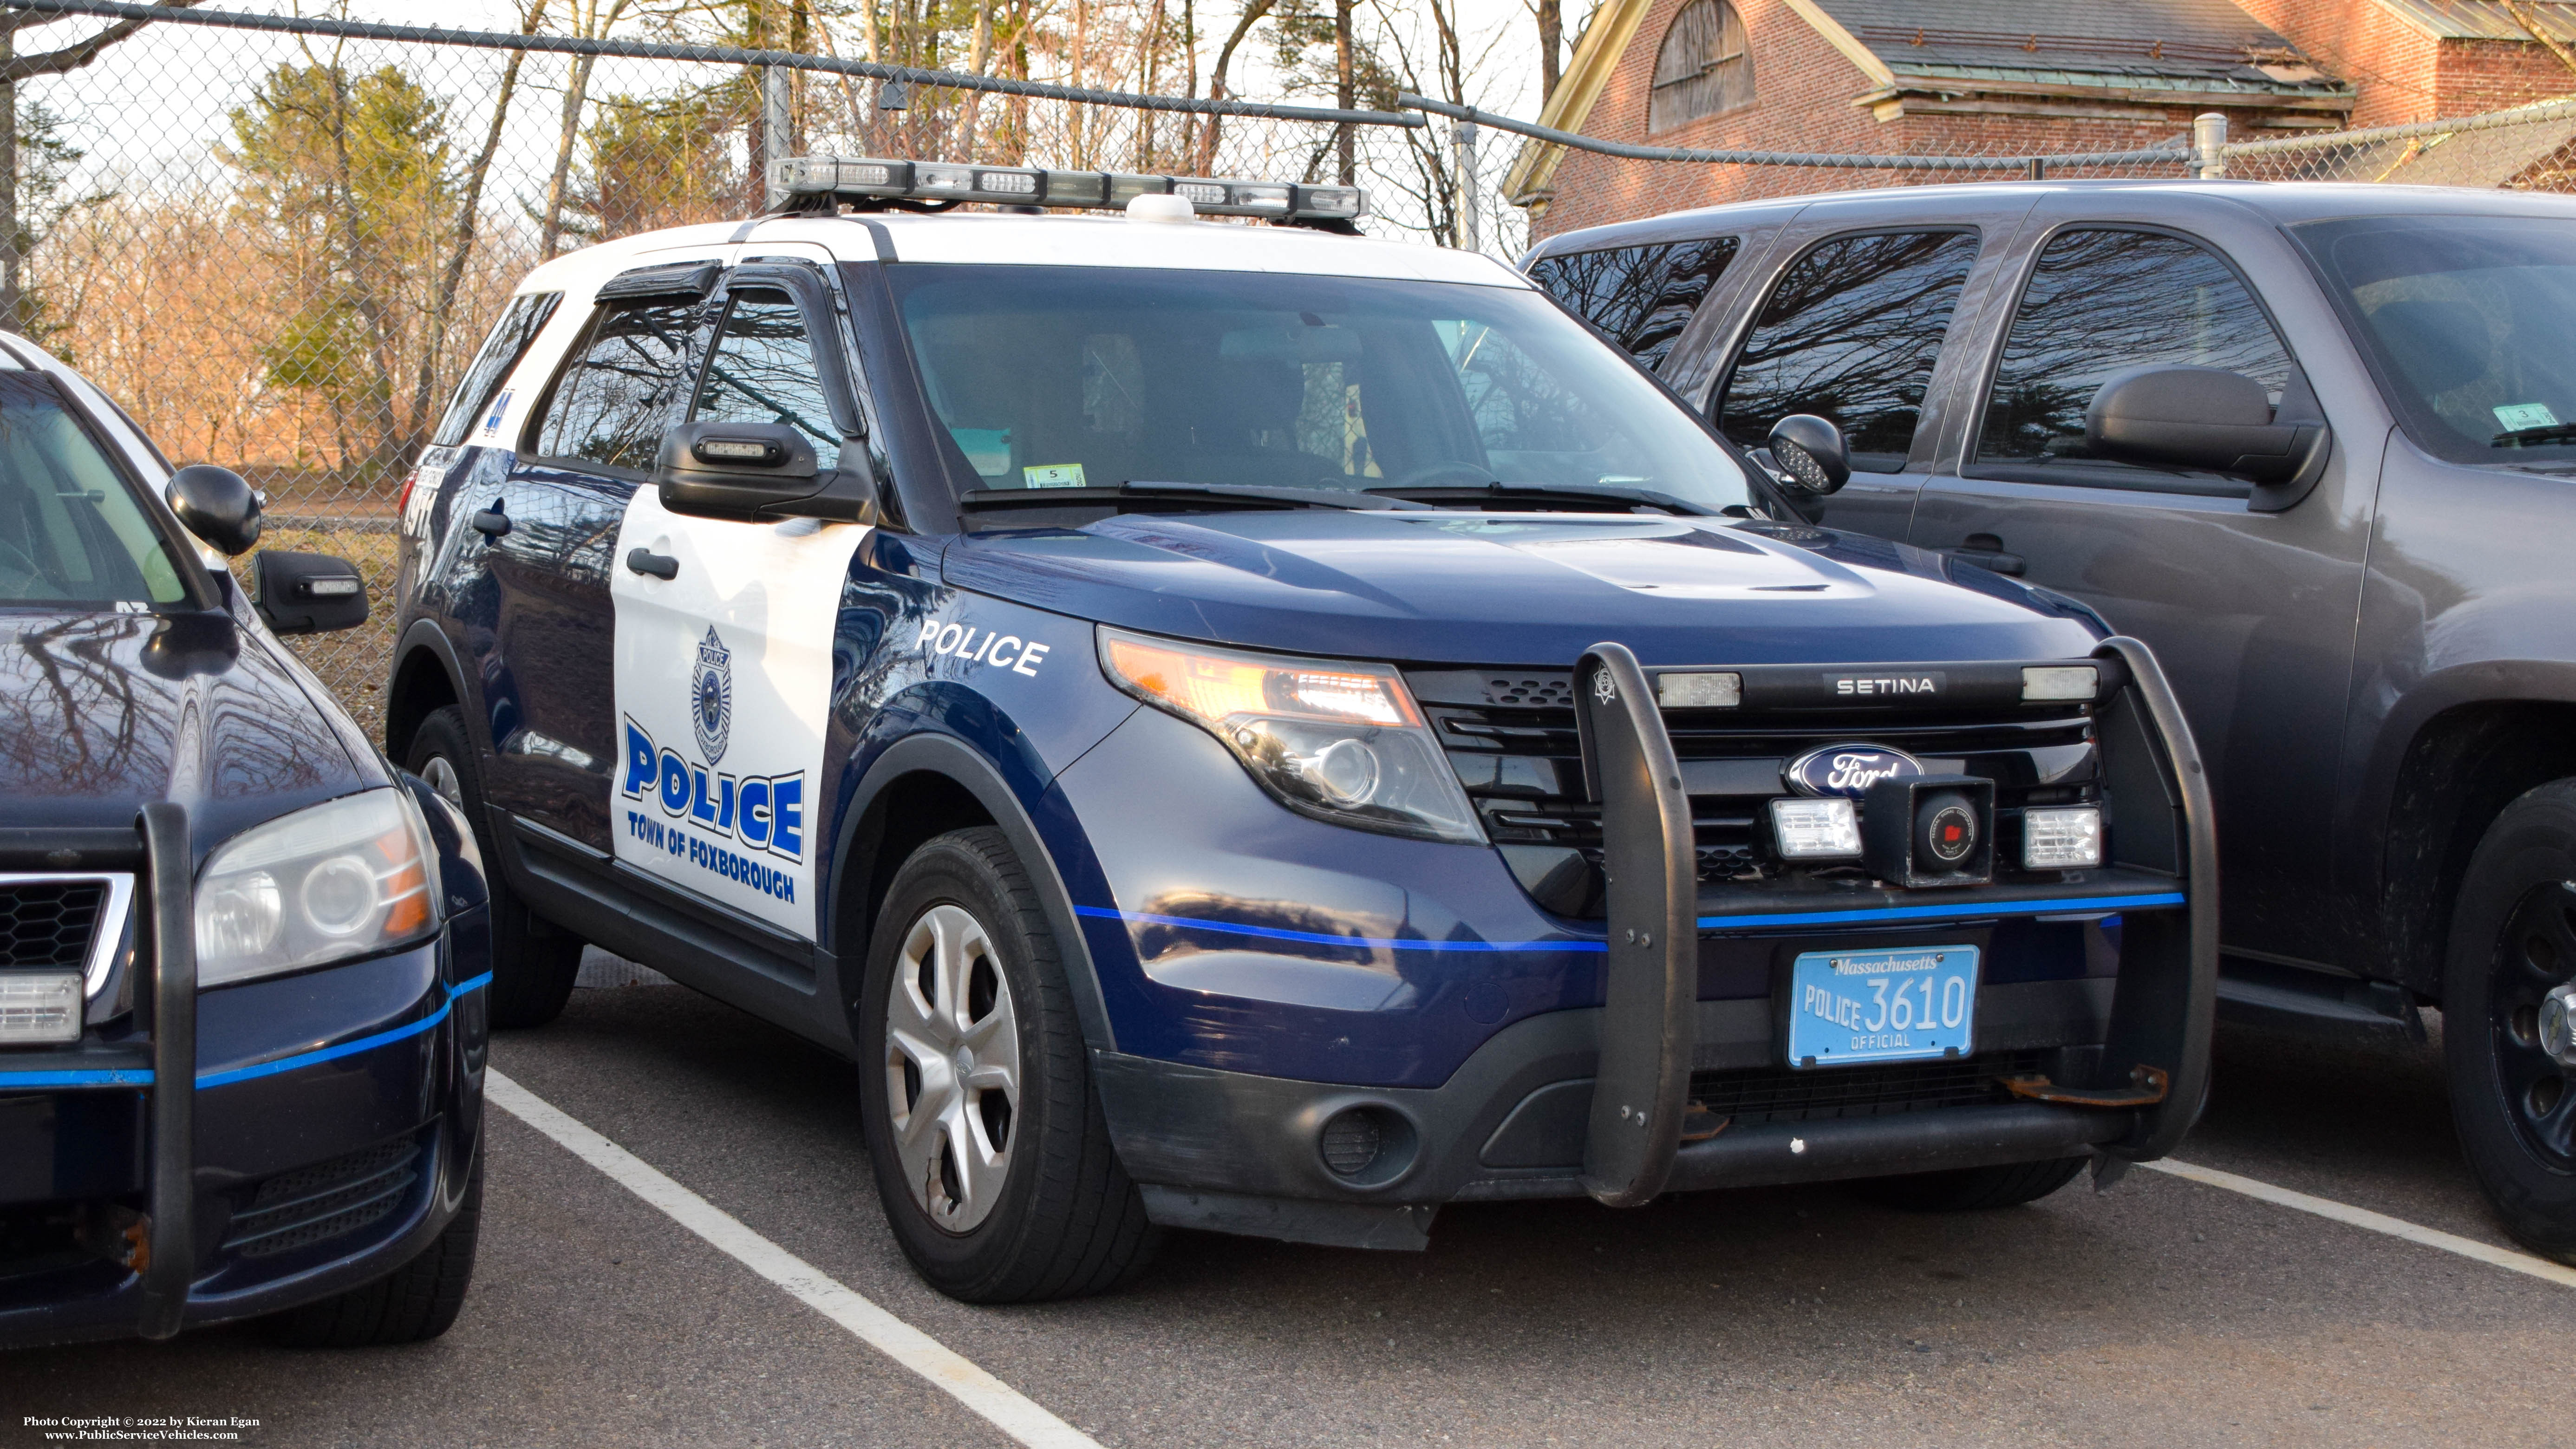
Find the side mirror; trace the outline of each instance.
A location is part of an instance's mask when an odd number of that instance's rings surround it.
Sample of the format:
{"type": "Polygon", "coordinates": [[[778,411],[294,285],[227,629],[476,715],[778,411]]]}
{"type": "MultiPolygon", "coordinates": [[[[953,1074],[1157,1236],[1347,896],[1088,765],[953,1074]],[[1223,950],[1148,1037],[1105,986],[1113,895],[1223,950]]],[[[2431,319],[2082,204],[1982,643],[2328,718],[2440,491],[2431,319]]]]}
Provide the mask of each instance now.
{"type": "Polygon", "coordinates": [[[2104,379],[2085,414],[2085,446],[2097,457],[2218,472],[2266,487],[2313,479],[2329,451],[2330,433],[2323,419],[2276,419],[2262,384],[2235,372],[2199,366],[2163,365],[2125,369],[2104,379]]]}
{"type": "Polygon", "coordinates": [[[1847,442],[1835,424],[1819,415],[1799,414],[1782,418],[1770,432],[1768,442],[1770,453],[1793,486],[1811,495],[1822,496],[1837,492],[1848,482],[1851,472],[1847,442]]]}
{"type": "Polygon", "coordinates": [[[252,563],[258,613],[271,629],[282,636],[343,630],[363,626],[370,614],[363,576],[353,564],[339,558],[318,554],[269,550],[257,554],[252,563]]]}
{"type": "Polygon", "coordinates": [[[664,432],[652,478],[664,506],[674,513],[742,521],[803,517],[865,522],[874,520],[878,501],[872,477],[866,467],[824,469],[811,442],[798,429],[784,424],[710,421],[677,425],[664,432]]]}
{"type": "Polygon", "coordinates": [[[255,547],[261,532],[261,503],[255,490],[237,473],[219,466],[200,464],[181,468],[171,476],[165,495],[178,520],[196,537],[227,556],[237,556],[255,547]]]}

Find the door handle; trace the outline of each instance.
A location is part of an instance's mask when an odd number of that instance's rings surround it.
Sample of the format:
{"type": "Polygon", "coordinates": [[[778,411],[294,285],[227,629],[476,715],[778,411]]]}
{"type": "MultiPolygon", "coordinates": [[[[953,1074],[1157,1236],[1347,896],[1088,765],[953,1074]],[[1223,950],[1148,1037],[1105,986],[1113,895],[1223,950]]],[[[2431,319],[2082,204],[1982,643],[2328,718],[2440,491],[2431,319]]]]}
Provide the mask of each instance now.
{"type": "Polygon", "coordinates": [[[513,525],[503,508],[503,500],[496,499],[492,508],[475,512],[470,521],[473,528],[489,537],[496,538],[508,534],[513,525]]]}
{"type": "Polygon", "coordinates": [[[626,559],[626,565],[631,572],[670,580],[675,579],[679,571],[679,562],[676,557],[654,553],[641,546],[630,551],[626,559]]]}
{"type": "Polygon", "coordinates": [[[2005,575],[2019,577],[2025,573],[2026,561],[2021,555],[2006,551],[2000,538],[1992,533],[1970,534],[1959,546],[1940,551],[1947,556],[2005,575]]]}

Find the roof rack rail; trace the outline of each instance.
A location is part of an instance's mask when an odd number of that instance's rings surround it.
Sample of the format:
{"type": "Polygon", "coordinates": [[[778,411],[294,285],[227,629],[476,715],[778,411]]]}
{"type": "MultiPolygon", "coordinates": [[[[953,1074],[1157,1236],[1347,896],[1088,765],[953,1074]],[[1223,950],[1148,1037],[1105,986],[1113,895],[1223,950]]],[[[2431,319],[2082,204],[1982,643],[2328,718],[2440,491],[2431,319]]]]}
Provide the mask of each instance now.
{"type": "Polygon", "coordinates": [[[1312,225],[1347,225],[1368,212],[1366,193],[1358,187],[1225,178],[1183,177],[818,155],[777,158],[770,163],[770,182],[791,211],[822,201],[851,204],[861,209],[942,210],[965,203],[1069,210],[1118,210],[1139,195],[1176,195],[1187,199],[1198,214],[1258,218],[1312,225]]]}

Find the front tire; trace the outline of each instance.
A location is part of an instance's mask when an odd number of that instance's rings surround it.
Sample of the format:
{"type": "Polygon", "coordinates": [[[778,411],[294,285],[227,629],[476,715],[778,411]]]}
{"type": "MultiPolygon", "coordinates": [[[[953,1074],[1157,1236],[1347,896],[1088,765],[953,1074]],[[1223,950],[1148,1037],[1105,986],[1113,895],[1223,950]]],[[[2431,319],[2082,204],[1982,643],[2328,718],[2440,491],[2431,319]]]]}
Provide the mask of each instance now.
{"type": "Polygon", "coordinates": [[[2035,1162],[1962,1169],[1866,1180],[1853,1184],[1857,1194],[1882,1205],[1924,1212],[1985,1211],[2021,1205],[2053,1194],[2075,1178],[2088,1159],[2073,1157],[2035,1162]]]}
{"type": "Polygon", "coordinates": [[[2469,1165],[2509,1234],[2532,1250],[2565,1262],[2576,1262],[2576,1061],[2560,1031],[2560,1053],[2553,1056],[2543,1022],[2552,994],[2576,979],[2576,780],[2561,780],[2529,791],[2507,806],[2484,835],[2473,855],[2455,906],[2442,997],[2446,1063],[2454,1120],[2469,1165]]]}
{"type": "Polygon", "coordinates": [[[928,841],[899,869],[873,929],[861,1005],[862,1105],[867,1144],[887,1221],[915,1269],[944,1295],[978,1304],[1080,1297],[1117,1287],[1143,1269],[1159,1240],[1136,1189],[1118,1163],[1088,1073],[1087,1054],[1056,944],[1034,887],[1001,832],[988,827],[955,832],[928,841]]]}
{"type": "Polygon", "coordinates": [[[574,986],[584,942],[536,918],[510,888],[501,870],[478,764],[461,707],[450,705],[429,713],[416,730],[405,766],[466,815],[485,863],[492,939],[493,979],[487,994],[490,1025],[498,1029],[542,1026],[559,1016],[574,986]]]}

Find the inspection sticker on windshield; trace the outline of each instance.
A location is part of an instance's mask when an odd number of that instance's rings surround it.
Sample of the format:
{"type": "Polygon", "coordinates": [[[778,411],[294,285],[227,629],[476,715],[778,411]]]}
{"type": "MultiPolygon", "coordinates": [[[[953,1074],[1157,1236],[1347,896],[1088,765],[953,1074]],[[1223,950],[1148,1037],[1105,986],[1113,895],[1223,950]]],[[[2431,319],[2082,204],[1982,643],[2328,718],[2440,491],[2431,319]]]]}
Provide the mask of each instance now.
{"type": "Polygon", "coordinates": [[[1084,464],[1068,464],[1027,466],[1023,468],[1024,485],[1030,489],[1053,488],[1078,488],[1086,486],[1084,464]]]}
{"type": "Polygon", "coordinates": [[[2560,421],[2546,404],[2539,403],[2523,403],[2497,406],[2491,409],[2502,427],[2509,432],[2557,426],[2560,421]]]}
{"type": "Polygon", "coordinates": [[[1968,1055],[1971,1048],[1979,950],[1971,945],[1876,950],[1805,952],[1794,958],[1786,1058],[1794,1068],[1968,1055]]]}

